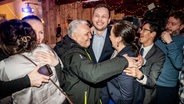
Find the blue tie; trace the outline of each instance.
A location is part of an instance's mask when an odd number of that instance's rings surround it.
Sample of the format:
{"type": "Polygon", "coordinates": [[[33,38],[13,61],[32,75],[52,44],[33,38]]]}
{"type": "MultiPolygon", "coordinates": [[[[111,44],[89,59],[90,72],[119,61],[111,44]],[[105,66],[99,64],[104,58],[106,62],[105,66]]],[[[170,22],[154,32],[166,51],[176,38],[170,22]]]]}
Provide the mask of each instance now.
{"type": "Polygon", "coordinates": [[[141,48],[140,53],[141,56],[143,56],[144,50],[144,48],[141,48]]]}

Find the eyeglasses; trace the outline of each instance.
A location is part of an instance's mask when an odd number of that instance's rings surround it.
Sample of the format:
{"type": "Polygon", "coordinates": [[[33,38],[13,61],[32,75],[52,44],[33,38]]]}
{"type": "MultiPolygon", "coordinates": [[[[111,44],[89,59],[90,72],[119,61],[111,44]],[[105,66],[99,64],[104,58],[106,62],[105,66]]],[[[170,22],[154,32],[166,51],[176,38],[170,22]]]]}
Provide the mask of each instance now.
{"type": "Polygon", "coordinates": [[[154,32],[152,30],[140,27],[140,31],[144,31],[143,32],[147,31],[154,32]]]}

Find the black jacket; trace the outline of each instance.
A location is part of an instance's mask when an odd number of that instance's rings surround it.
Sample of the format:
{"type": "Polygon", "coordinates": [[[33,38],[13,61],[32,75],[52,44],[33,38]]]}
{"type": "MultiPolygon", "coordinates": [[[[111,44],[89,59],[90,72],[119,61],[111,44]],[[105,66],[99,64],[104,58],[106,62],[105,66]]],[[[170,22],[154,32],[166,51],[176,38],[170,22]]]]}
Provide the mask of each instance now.
{"type": "MultiPolygon", "coordinates": [[[[111,26],[108,26],[107,28],[107,32],[105,40],[104,47],[103,47],[101,55],[98,62],[102,62],[106,60],[110,59],[111,56],[114,51],[114,47],[113,49],[111,41],[109,37],[110,36],[111,26]]],[[[95,61],[97,63],[94,52],[92,48],[93,41],[94,37],[93,39],[94,35],[92,35],[91,43],[89,47],[88,46],[88,51],[91,56],[91,57],[94,63],[95,61]]]]}
{"type": "MultiPolygon", "coordinates": [[[[114,78],[107,82],[107,86],[109,93],[115,104],[142,104],[144,99],[144,93],[145,95],[144,91],[143,86],[138,82],[137,81],[135,78],[127,75],[123,72],[119,75],[116,75],[114,78]]],[[[134,54],[131,50],[131,47],[129,46],[127,46],[121,50],[118,54],[120,56],[126,54],[128,54],[128,56],[135,57],[135,52],[134,54]]],[[[103,100],[107,100],[109,99],[105,99],[103,100]]]]}
{"type": "Polygon", "coordinates": [[[67,36],[65,36],[61,42],[57,44],[55,48],[54,49],[63,62],[64,66],[63,72],[64,74],[64,84],[63,88],[70,97],[74,103],[75,104],[84,104],[84,100],[87,99],[87,104],[99,104],[99,91],[97,83],[98,83],[106,79],[122,72],[122,69],[126,68],[128,64],[126,59],[122,57],[117,57],[111,60],[106,61],[102,63],[97,64],[93,64],[95,63],[88,58],[91,56],[88,56],[84,48],[80,47],[77,43],[67,36]]]}

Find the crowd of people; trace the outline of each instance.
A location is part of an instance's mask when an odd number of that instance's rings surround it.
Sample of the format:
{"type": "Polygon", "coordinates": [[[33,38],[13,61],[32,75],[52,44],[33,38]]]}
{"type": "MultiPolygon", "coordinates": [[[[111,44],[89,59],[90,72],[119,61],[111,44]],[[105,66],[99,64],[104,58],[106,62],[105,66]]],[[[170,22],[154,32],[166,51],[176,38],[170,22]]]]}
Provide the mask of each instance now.
{"type": "Polygon", "coordinates": [[[89,27],[89,23],[85,20],[74,20],[69,24],[67,35],[60,41],[56,45],[53,49],[43,43],[44,37],[43,25],[41,20],[36,16],[32,15],[22,18],[22,20],[17,19],[7,20],[1,23],[0,24],[0,92],[0,104],[54,104],[184,104],[184,61],[183,56],[184,36],[181,31],[184,29],[184,12],[174,12],[170,14],[166,21],[166,24],[161,24],[156,20],[148,20],[144,19],[138,30],[130,21],[124,20],[115,21],[112,25],[109,25],[111,19],[109,7],[104,4],[99,4],[94,8],[92,16],[92,27],[89,27]],[[139,42],[135,41],[138,37],[139,42]],[[43,66],[47,66],[43,70],[43,66]],[[137,33],[140,35],[137,37],[137,33]]]}

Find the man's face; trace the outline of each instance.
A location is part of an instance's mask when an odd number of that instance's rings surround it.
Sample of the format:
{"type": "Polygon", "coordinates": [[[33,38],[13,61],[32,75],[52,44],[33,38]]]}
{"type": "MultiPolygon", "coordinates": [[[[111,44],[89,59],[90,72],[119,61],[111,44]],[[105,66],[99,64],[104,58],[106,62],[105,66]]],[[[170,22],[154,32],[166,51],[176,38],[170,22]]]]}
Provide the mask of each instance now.
{"type": "Polygon", "coordinates": [[[43,24],[39,21],[37,20],[28,20],[25,22],[29,23],[34,30],[36,34],[37,39],[37,43],[42,43],[42,42],[44,38],[43,24]]]}
{"type": "Polygon", "coordinates": [[[78,24],[77,27],[78,27],[74,33],[72,35],[72,39],[73,39],[81,46],[86,48],[89,47],[90,43],[91,36],[91,32],[89,26],[85,24],[78,24]]]}
{"type": "Polygon", "coordinates": [[[145,23],[140,31],[140,36],[139,40],[143,45],[144,46],[148,46],[153,43],[154,37],[155,35],[151,32],[150,27],[151,26],[147,23],[146,25],[145,23]]]}
{"type": "Polygon", "coordinates": [[[175,35],[180,32],[180,31],[184,26],[184,25],[182,25],[180,20],[173,17],[170,17],[168,20],[167,24],[166,25],[166,30],[170,31],[174,34],[172,35],[175,35]]]}
{"type": "Polygon", "coordinates": [[[107,8],[101,7],[102,8],[97,8],[94,12],[92,19],[93,24],[96,30],[99,31],[104,31],[109,23],[110,21],[110,15],[107,8]]]}

